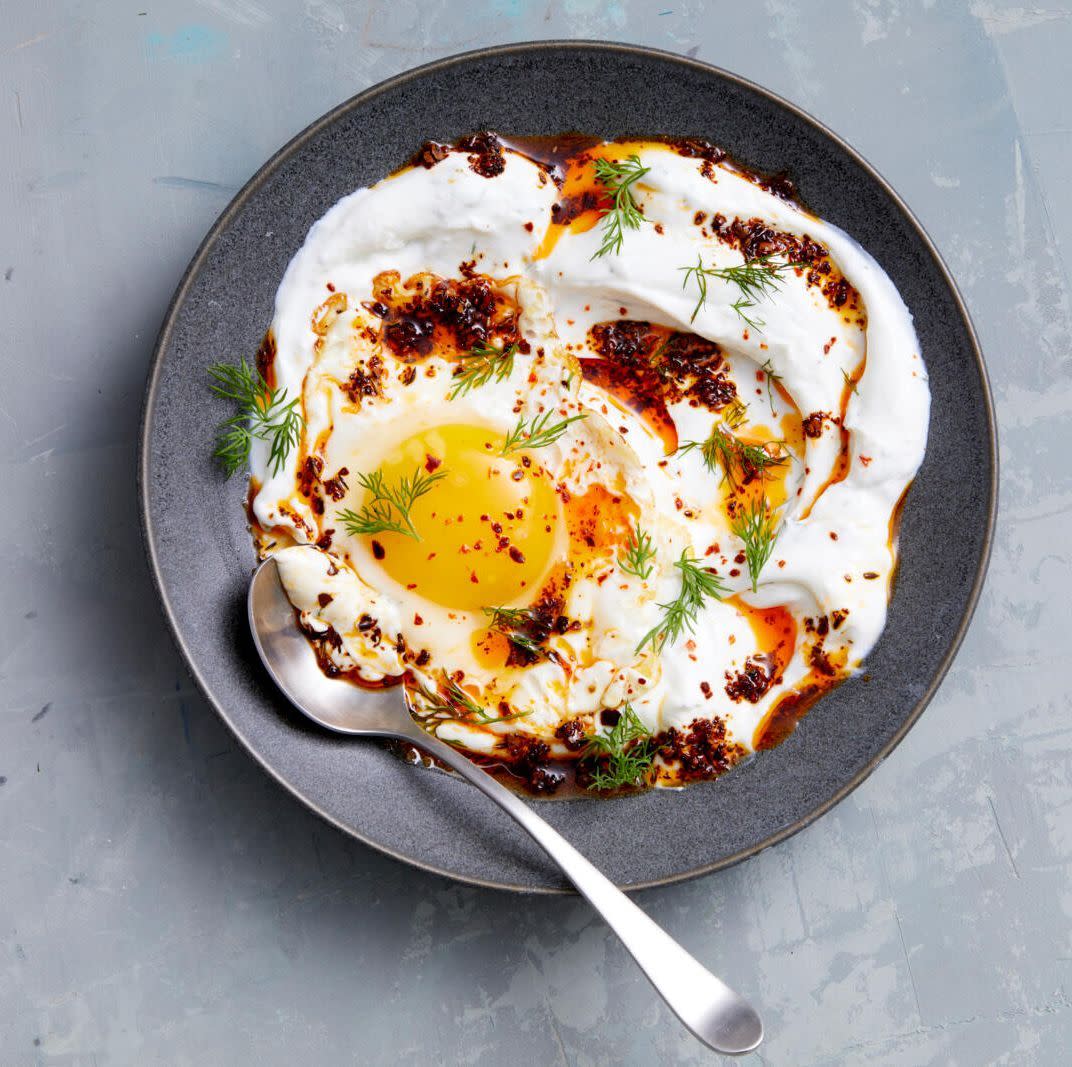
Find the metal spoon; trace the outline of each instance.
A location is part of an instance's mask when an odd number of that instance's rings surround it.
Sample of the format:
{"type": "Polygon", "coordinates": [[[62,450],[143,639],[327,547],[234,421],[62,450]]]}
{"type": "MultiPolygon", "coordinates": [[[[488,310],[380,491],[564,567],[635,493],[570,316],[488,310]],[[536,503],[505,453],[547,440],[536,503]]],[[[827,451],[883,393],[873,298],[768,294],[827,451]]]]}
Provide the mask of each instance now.
{"type": "Polygon", "coordinates": [[[447,764],[505,810],[540,845],[612,928],[669,1007],[695,1036],[717,1052],[737,1054],[755,1049],[764,1037],[761,1020],[751,1005],[700,964],[525,803],[453,747],[420,728],[395,692],[363,690],[326,677],[318,666],[311,646],[295,625],[294,609],[282,586],[275,561],[269,557],[254,574],[248,596],[249,621],[258,652],[277,685],[299,710],[322,727],[345,735],[404,739],[447,764]]]}

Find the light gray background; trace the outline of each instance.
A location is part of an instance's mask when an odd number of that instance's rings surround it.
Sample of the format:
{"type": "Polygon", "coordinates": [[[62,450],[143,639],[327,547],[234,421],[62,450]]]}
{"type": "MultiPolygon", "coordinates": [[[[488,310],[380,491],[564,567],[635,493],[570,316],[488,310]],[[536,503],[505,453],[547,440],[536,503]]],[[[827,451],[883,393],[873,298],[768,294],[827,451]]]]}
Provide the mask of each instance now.
{"type": "Polygon", "coordinates": [[[239,186],[286,139],[340,100],[411,65],[484,44],[548,37],[600,37],[654,45],[708,60],[761,82],[817,115],[856,145],[901,192],[928,228],[963,288],[989,361],[1001,427],[1003,504],[989,581],[968,640],[934,703],[900,748],[851,799],[792,841],[726,873],[639,896],[644,908],[763,1007],[770,1037],[753,1062],[785,1065],[1067,1063],[1072,1037],[1072,707],[1069,700],[1072,393],[1068,257],[1072,256],[1072,7],[881,0],[836,4],[483,0],[354,4],[265,0],[9,3],[0,22],[0,1063],[7,1064],[451,1063],[588,1064],[712,1062],[664,1009],[606,929],[574,898],[525,898],[456,886],[385,859],[322,824],[271,784],[239,749],[192,686],[163,626],[142,556],[134,493],[136,435],[147,360],[168,299],[199,239],[239,186]]]}

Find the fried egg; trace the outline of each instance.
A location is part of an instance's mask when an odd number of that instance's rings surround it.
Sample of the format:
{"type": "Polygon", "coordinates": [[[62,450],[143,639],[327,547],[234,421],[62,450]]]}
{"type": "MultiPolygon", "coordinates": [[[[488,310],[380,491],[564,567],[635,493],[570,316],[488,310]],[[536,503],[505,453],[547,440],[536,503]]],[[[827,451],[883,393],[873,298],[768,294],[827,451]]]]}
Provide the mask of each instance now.
{"type": "Polygon", "coordinates": [[[813,700],[857,668],[882,631],[896,558],[896,525],[901,500],[924,455],[929,399],[926,376],[909,313],[885,273],[850,237],[790,202],[708,145],[649,142],[598,143],[552,162],[534,160],[486,135],[455,145],[426,148],[415,165],[343,199],[315,224],[284,276],[260,366],[269,385],[301,400],[301,439],[279,464],[264,441],[254,441],[250,514],[259,552],[277,555],[282,581],[326,670],[362,685],[400,684],[425,727],[484,760],[508,765],[537,792],[553,791],[562,776],[553,761],[593,761],[593,750],[644,753],[644,784],[675,785],[720,774],[745,754],[779,741],[813,700]],[[606,249],[615,203],[600,160],[636,177],[626,186],[638,219],[621,227],[618,251],[606,249]]]}

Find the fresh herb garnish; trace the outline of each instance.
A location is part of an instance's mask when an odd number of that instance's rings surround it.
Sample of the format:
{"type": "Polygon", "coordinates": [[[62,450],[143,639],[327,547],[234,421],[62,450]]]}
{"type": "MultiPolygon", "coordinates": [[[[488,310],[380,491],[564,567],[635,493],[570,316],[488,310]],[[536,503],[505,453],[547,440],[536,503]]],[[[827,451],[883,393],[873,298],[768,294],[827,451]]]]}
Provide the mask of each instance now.
{"type": "Polygon", "coordinates": [[[653,569],[653,561],[656,555],[651,536],[638,525],[631,529],[629,540],[624,547],[623,553],[618,557],[618,565],[622,571],[644,580],[650,577],[653,569]]]}
{"type": "Polygon", "coordinates": [[[747,420],[747,405],[738,397],[734,397],[726,407],[722,413],[722,419],[725,425],[732,429],[738,428],[747,420]]]}
{"type": "Polygon", "coordinates": [[[510,722],[532,714],[532,709],[496,716],[490,715],[487,710],[473,699],[468,692],[451,679],[447,679],[445,694],[434,693],[421,684],[416,687],[425,702],[424,713],[432,715],[438,714],[456,717],[460,711],[469,716],[471,721],[484,725],[500,722],[510,722]]]}
{"type": "Polygon", "coordinates": [[[531,658],[543,658],[547,653],[533,634],[548,634],[548,628],[544,619],[531,609],[525,608],[492,607],[482,609],[490,619],[489,627],[504,635],[511,645],[531,658]]]}
{"type": "Polygon", "coordinates": [[[858,395],[858,381],[846,371],[843,368],[841,372],[846,386],[854,394],[858,395]]]}
{"type": "Polygon", "coordinates": [[[211,386],[213,393],[237,403],[239,413],[221,424],[215,453],[229,478],[248,464],[252,440],[256,438],[270,442],[269,462],[273,475],[280,472],[292,447],[298,443],[305,421],[299,409],[300,397],[287,401],[287,389],[271,389],[255,367],[242,358],[239,365],[219,363],[207,368],[215,383],[211,386]]]}
{"type": "Polygon", "coordinates": [[[705,466],[712,473],[722,472],[722,476],[735,490],[755,476],[764,477],[767,469],[785,464],[787,455],[771,453],[766,446],[744,443],[724,426],[715,425],[707,439],[701,442],[684,440],[677,449],[678,454],[685,454],[699,448],[705,466]]]}
{"type": "Polygon", "coordinates": [[[396,484],[388,485],[379,469],[367,475],[359,473],[356,477],[359,484],[368,491],[372,499],[357,512],[347,509],[340,511],[338,517],[350,535],[356,536],[387,532],[402,534],[419,541],[420,537],[412,522],[410,513],[416,501],[429,492],[436,483],[445,477],[447,472],[441,468],[429,474],[417,466],[412,476],[401,478],[396,484]]]}
{"type": "Polygon", "coordinates": [[[482,387],[493,380],[500,382],[509,377],[513,370],[514,358],[519,346],[515,343],[500,349],[487,344],[480,344],[460,356],[460,362],[453,375],[451,388],[448,394],[448,400],[453,400],[473,389],[482,387]]]}
{"type": "Polygon", "coordinates": [[[608,733],[598,732],[589,735],[583,758],[599,761],[590,776],[587,788],[603,792],[613,791],[628,786],[645,785],[656,754],[651,735],[630,704],[624,704],[620,710],[619,719],[608,733]]]}
{"type": "Polygon", "coordinates": [[[659,605],[664,617],[644,636],[637,646],[638,653],[650,643],[655,653],[660,653],[666,644],[675,642],[684,633],[693,631],[697,617],[707,597],[720,599],[727,590],[719,577],[701,565],[701,560],[689,557],[687,548],[674,565],[681,573],[681,589],[676,599],[659,605]]]}
{"type": "Polygon", "coordinates": [[[771,556],[778,536],[779,510],[771,509],[765,497],[761,496],[755,498],[742,508],[731,524],[731,530],[744,544],[746,560],[752,584],[753,593],[757,590],[759,575],[771,556]]]}
{"type": "Polygon", "coordinates": [[[781,386],[782,376],[774,371],[772,362],[769,357],[760,367],[766,377],[766,386],[768,398],[772,416],[776,414],[773,400],[772,386],[781,386]]]}
{"type": "Polygon", "coordinates": [[[765,324],[762,319],[750,317],[749,311],[756,307],[761,297],[768,297],[781,288],[783,281],[779,272],[801,266],[794,262],[774,262],[770,255],[750,259],[741,264],[723,268],[705,267],[699,254],[696,265],[678,268],[685,273],[682,288],[686,288],[691,278],[695,280],[698,290],[698,300],[690,320],[694,321],[699,312],[706,304],[708,292],[707,283],[709,278],[721,280],[734,285],[740,290],[740,296],[730,307],[748,326],[760,331],[765,324]]]}
{"type": "Polygon", "coordinates": [[[596,178],[613,198],[612,205],[603,216],[603,243],[591,258],[601,257],[611,252],[618,254],[622,249],[625,228],[639,229],[644,219],[633,196],[632,185],[649,172],[650,168],[644,167],[636,154],[632,154],[625,160],[616,162],[604,159],[595,160],[596,178]]]}
{"type": "Polygon", "coordinates": [[[500,453],[505,456],[515,451],[528,448],[539,448],[552,444],[563,435],[570,424],[586,418],[588,413],[583,412],[553,423],[549,423],[554,411],[549,410],[529,420],[521,418],[507,436],[500,453]]]}

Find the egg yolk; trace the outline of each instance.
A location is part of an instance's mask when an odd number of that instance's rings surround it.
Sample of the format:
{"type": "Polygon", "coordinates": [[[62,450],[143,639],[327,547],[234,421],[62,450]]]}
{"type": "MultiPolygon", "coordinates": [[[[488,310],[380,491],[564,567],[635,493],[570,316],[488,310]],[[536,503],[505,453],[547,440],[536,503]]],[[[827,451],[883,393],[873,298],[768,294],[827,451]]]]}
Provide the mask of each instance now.
{"type": "Polygon", "coordinates": [[[473,610],[509,604],[535,591],[553,559],[561,525],[561,504],[552,478],[529,453],[517,452],[502,457],[503,435],[485,428],[460,423],[426,429],[404,440],[386,456],[379,469],[385,485],[393,486],[418,471],[445,475],[411,506],[410,519],[420,539],[390,531],[365,538],[380,566],[398,583],[437,604],[459,610],[473,610]]]}

